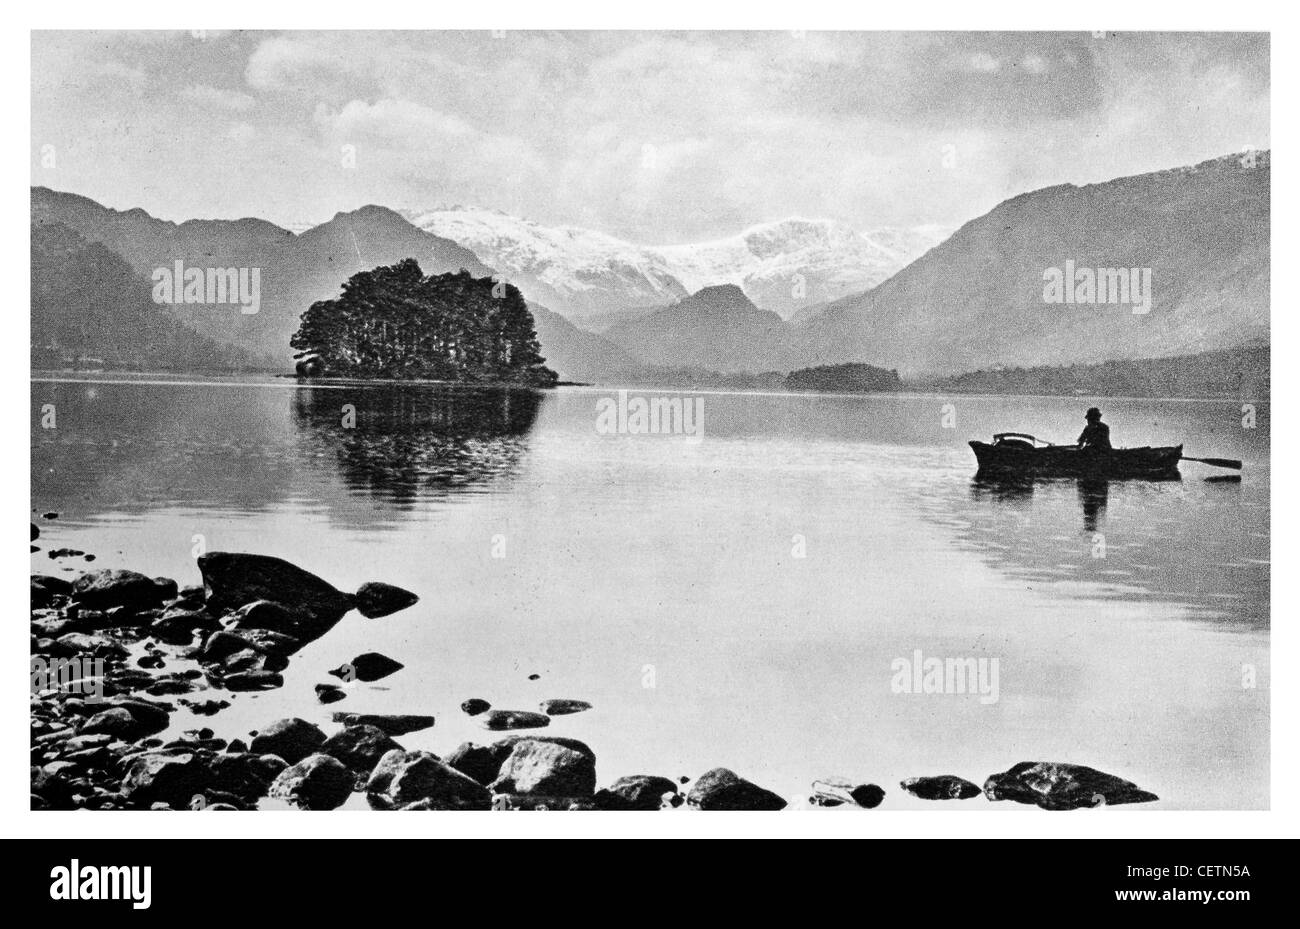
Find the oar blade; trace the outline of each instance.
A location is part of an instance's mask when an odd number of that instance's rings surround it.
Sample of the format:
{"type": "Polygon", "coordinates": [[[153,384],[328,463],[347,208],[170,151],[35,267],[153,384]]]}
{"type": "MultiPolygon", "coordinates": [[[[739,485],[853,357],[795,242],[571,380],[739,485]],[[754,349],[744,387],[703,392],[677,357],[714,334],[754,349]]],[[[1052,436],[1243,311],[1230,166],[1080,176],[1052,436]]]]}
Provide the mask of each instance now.
{"type": "Polygon", "coordinates": [[[1207,464],[1212,466],[1240,470],[1243,468],[1243,463],[1239,460],[1220,458],[1200,458],[1183,456],[1181,460],[1190,461],[1194,461],[1207,464]]]}

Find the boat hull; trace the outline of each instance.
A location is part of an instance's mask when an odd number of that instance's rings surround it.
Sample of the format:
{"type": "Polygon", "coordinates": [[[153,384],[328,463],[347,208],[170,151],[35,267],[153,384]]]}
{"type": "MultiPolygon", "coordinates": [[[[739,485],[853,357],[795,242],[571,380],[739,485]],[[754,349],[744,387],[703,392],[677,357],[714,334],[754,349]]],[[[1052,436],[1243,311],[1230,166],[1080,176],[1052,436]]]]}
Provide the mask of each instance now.
{"type": "Polygon", "coordinates": [[[1178,476],[1178,465],[1182,455],[1182,446],[1115,449],[1108,451],[1080,450],[1072,446],[1027,447],[1026,443],[1005,443],[993,444],[971,440],[970,445],[976,457],[979,475],[1032,476],[1041,477],[1068,476],[1110,478],[1169,478],[1178,476]]]}

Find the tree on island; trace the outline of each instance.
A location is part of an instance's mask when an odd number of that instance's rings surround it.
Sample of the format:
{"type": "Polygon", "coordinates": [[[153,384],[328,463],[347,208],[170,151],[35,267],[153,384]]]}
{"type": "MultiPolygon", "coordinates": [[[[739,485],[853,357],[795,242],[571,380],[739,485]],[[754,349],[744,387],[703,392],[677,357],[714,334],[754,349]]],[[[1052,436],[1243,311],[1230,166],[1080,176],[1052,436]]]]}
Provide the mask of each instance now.
{"type": "Polygon", "coordinates": [[[339,298],[316,302],[308,309],[290,343],[299,360],[298,373],[339,377],[372,377],[477,382],[521,383],[536,386],[553,386],[558,376],[544,365],[531,314],[521,292],[512,285],[473,276],[466,271],[425,277],[416,260],[409,257],[395,264],[357,273],[344,284],[339,298]]]}

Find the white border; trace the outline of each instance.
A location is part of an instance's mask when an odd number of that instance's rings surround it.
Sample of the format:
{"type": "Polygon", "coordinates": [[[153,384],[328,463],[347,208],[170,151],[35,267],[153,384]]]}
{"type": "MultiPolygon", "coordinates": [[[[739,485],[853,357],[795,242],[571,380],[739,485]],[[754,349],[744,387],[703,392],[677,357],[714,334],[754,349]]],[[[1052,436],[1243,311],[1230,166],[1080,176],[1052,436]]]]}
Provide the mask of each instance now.
{"type": "MultiPolygon", "coordinates": [[[[182,837],[627,837],[631,836],[744,837],[1296,837],[1300,799],[1290,783],[1296,768],[1296,686],[1287,673],[1272,674],[1271,812],[1212,812],[1113,810],[1056,815],[1020,810],[829,813],[604,814],[525,816],[443,813],[403,816],[358,812],[304,813],[34,813],[27,809],[27,764],[19,751],[28,744],[27,627],[11,616],[2,625],[6,672],[0,692],[0,835],[49,838],[182,837]]],[[[1272,254],[1287,256],[1295,249],[1296,183],[1285,160],[1295,140],[1294,101],[1297,42],[1291,19],[1261,5],[1199,2],[1147,7],[1109,0],[1065,7],[1035,2],[906,4],[903,9],[816,0],[748,3],[664,0],[632,10],[594,2],[533,3],[499,0],[488,7],[452,10],[441,4],[371,0],[365,4],[269,9],[265,2],[227,0],[217,17],[199,13],[197,23],[175,5],[151,0],[107,7],[84,0],[67,0],[57,5],[10,9],[3,40],[3,66],[16,136],[30,137],[30,28],[211,28],[234,22],[245,28],[469,28],[936,29],[1271,31],[1272,98],[1287,104],[1273,109],[1271,133],[1274,164],[1272,254]]],[[[27,147],[12,143],[6,150],[4,253],[11,258],[10,284],[19,284],[4,316],[2,379],[25,417],[30,398],[26,325],[30,280],[27,274],[30,138],[27,147]]],[[[1278,473],[1273,480],[1273,669],[1284,669],[1296,659],[1295,576],[1276,570],[1276,552],[1295,553],[1295,524],[1276,515],[1295,512],[1297,488],[1278,473]]],[[[1291,461],[1296,448],[1288,402],[1297,396],[1292,372],[1286,363],[1273,370],[1272,460],[1291,461]]],[[[3,463],[4,527],[17,532],[30,501],[30,455],[18,448],[3,463]]],[[[13,613],[26,610],[28,563],[9,533],[2,595],[13,613]]],[[[1295,332],[1290,314],[1273,316],[1274,355],[1285,360],[1295,332]]],[[[1273,306],[1290,307],[1285,277],[1273,281],[1273,306]]]]}

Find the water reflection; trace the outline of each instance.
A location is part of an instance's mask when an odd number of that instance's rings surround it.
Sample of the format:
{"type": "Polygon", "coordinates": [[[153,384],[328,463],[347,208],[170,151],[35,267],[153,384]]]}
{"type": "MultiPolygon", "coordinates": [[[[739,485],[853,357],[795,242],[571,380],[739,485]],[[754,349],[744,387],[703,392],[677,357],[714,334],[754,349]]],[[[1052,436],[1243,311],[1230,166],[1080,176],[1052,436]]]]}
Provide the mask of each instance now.
{"type": "Polygon", "coordinates": [[[1099,520],[1105,510],[1109,494],[1109,481],[1104,478],[1093,478],[1079,478],[1077,484],[1078,496],[1081,504],[1083,516],[1083,527],[1085,532],[1092,533],[1097,531],[1099,520]]]}
{"type": "Polygon", "coordinates": [[[352,391],[304,390],[295,391],[292,407],[293,420],[300,432],[300,447],[307,457],[333,456],[347,488],[406,506],[421,498],[438,498],[489,481],[513,475],[527,447],[527,437],[536,420],[542,397],[537,391],[525,390],[381,385],[352,391]]]}

